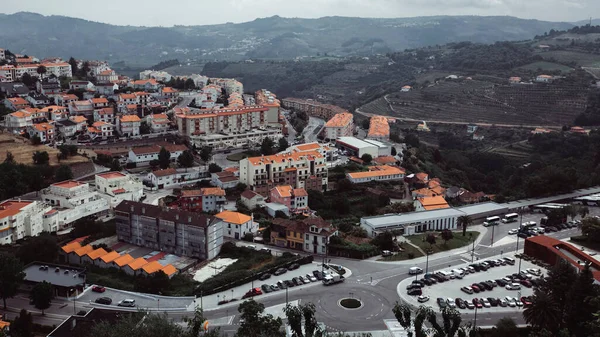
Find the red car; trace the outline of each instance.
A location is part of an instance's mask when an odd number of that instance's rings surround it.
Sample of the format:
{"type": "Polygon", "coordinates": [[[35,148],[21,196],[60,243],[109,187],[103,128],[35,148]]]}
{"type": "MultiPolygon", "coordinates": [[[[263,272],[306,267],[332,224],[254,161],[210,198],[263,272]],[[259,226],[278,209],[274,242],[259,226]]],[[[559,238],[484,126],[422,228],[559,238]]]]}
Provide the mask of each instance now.
{"type": "Polygon", "coordinates": [[[524,286],[528,288],[531,288],[532,287],[532,283],[528,280],[521,280],[520,283],[524,286]]]}
{"type": "Polygon", "coordinates": [[[249,291],[242,297],[243,299],[260,295],[263,293],[261,289],[259,288],[254,288],[249,291]]]}
{"type": "Polygon", "coordinates": [[[521,301],[525,307],[530,306],[532,303],[530,298],[525,296],[520,298],[521,301]]]}
{"type": "Polygon", "coordinates": [[[472,283],[471,287],[475,293],[479,293],[481,291],[479,287],[477,285],[473,284],[472,283]]]}
{"type": "Polygon", "coordinates": [[[472,303],[478,308],[482,308],[483,306],[481,302],[480,303],[479,299],[475,298],[473,298],[472,303]]]}
{"type": "Polygon", "coordinates": [[[94,286],[92,289],[93,293],[94,292],[102,293],[106,291],[105,287],[101,286],[94,286]]]}

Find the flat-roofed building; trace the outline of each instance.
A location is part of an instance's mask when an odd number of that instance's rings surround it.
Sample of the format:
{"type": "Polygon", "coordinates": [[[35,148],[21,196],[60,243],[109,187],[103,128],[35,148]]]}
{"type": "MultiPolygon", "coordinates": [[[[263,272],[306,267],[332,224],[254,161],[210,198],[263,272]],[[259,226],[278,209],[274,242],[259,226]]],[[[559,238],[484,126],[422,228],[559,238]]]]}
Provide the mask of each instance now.
{"type": "Polygon", "coordinates": [[[101,196],[98,192],[94,191],[90,188],[89,184],[76,181],[65,181],[56,183],[41,191],[41,200],[57,209],[59,213],[54,219],[58,222],[52,225],[57,225],[61,228],[81,218],[94,214],[104,214],[110,209],[108,201],[101,196]]]}
{"type": "Polygon", "coordinates": [[[36,236],[40,234],[44,231],[55,231],[58,229],[44,226],[43,218],[43,214],[51,209],[51,208],[37,201],[12,200],[8,200],[0,203],[0,244],[11,244],[19,240],[29,236],[36,236]]]}
{"type": "Polygon", "coordinates": [[[107,172],[95,175],[95,180],[96,188],[109,202],[111,207],[114,207],[124,200],[139,201],[143,195],[143,185],[141,180],[134,176],[120,172],[107,172]]]}
{"type": "Polygon", "coordinates": [[[364,183],[372,181],[385,181],[400,180],[404,179],[405,174],[405,170],[399,167],[384,165],[379,166],[373,166],[369,167],[369,171],[365,172],[351,172],[346,174],[346,177],[353,183],[364,183]]]}
{"type": "Polygon", "coordinates": [[[344,136],[352,136],[354,131],[353,115],[347,112],[334,115],[325,125],[323,131],[325,138],[333,140],[344,136]]]}
{"type": "Polygon", "coordinates": [[[182,190],[180,195],[176,203],[178,208],[189,211],[200,212],[208,212],[221,211],[226,201],[226,197],[225,190],[219,187],[213,187],[211,188],[205,188],[190,190],[182,190]]]}
{"type": "Polygon", "coordinates": [[[369,139],[364,139],[364,140],[353,137],[339,137],[336,141],[336,147],[343,149],[349,152],[349,155],[358,157],[359,158],[365,154],[369,154],[373,158],[381,156],[387,156],[391,155],[391,145],[380,141],[369,139]]]}

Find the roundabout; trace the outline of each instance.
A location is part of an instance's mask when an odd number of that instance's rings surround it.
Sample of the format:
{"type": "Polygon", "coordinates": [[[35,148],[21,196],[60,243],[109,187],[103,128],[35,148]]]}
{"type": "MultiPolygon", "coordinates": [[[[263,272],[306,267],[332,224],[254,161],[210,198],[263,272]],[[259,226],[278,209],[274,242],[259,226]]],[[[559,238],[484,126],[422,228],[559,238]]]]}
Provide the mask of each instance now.
{"type": "Polygon", "coordinates": [[[360,309],[363,305],[362,301],[354,298],[342,298],[338,303],[338,305],[346,309],[353,310],[360,309]]]}

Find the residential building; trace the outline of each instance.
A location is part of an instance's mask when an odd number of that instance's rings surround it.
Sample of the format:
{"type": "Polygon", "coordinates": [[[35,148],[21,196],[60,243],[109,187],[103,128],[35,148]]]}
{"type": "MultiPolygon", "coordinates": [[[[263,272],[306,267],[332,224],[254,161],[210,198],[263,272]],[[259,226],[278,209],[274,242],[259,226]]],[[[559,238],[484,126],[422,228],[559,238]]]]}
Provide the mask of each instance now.
{"type": "MultiPolygon", "coordinates": [[[[71,67],[68,63],[60,62],[58,63],[51,63],[29,64],[20,64],[16,66],[11,65],[7,65],[0,67],[0,76],[4,78],[9,82],[19,79],[26,73],[32,76],[40,76],[37,72],[38,67],[42,65],[45,66],[47,71],[46,76],[50,76],[53,75],[57,77],[63,76],[68,77],[72,77],[71,67]]],[[[23,61],[26,63],[30,63],[31,58],[24,59],[22,58],[18,61],[23,61]]]]}
{"type": "Polygon", "coordinates": [[[547,75],[538,75],[536,78],[536,82],[541,83],[549,83],[553,81],[553,76],[547,75]]]}
{"type": "Polygon", "coordinates": [[[162,147],[164,146],[166,150],[170,152],[172,162],[176,161],[181,154],[188,149],[185,145],[163,144],[165,145],[157,145],[141,147],[134,147],[129,150],[128,157],[128,162],[136,164],[138,166],[145,166],[149,165],[149,162],[153,160],[158,160],[158,155],[162,147]]]}
{"type": "Polygon", "coordinates": [[[42,112],[47,116],[45,116],[47,120],[56,121],[63,120],[68,118],[68,110],[66,107],[55,105],[50,105],[52,106],[47,106],[39,110],[42,112]]]}
{"type": "Polygon", "coordinates": [[[341,137],[346,136],[350,137],[353,136],[354,128],[353,115],[347,112],[334,115],[325,125],[323,130],[325,138],[333,140],[341,137]]]}
{"type": "Polygon", "coordinates": [[[42,143],[50,142],[54,139],[56,131],[54,125],[49,123],[37,123],[27,127],[27,131],[31,138],[38,136],[42,143]]]}
{"type": "Polygon", "coordinates": [[[179,96],[179,94],[178,90],[171,87],[161,87],[159,91],[160,94],[169,98],[175,98],[179,96]]]}
{"type": "MultiPolygon", "coordinates": [[[[139,78],[142,80],[154,79],[158,81],[165,82],[169,82],[173,76],[168,73],[163,71],[145,70],[141,72],[140,71],[139,78]]],[[[208,78],[205,79],[208,80],[208,78]]]]}
{"type": "Polygon", "coordinates": [[[123,110],[126,106],[131,105],[137,105],[138,101],[137,97],[134,93],[129,93],[125,94],[123,93],[119,95],[117,102],[119,110],[123,110]]]}
{"type": "Polygon", "coordinates": [[[313,254],[327,254],[327,246],[332,236],[337,236],[338,232],[332,224],[319,217],[310,217],[303,220],[303,221],[308,227],[304,235],[304,251],[313,254]]]}
{"type": "Polygon", "coordinates": [[[89,101],[92,105],[95,110],[96,110],[108,107],[109,106],[109,102],[107,98],[101,97],[99,98],[93,98],[89,99],[89,101]]]}
{"type": "Polygon", "coordinates": [[[131,86],[135,89],[140,90],[151,91],[151,90],[155,91],[159,89],[160,85],[155,79],[151,78],[150,79],[142,80],[137,80],[130,83],[131,86]]]}
{"type": "Polygon", "coordinates": [[[5,107],[14,111],[16,111],[30,107],[28,101],[20,97],[14,97],[12,98],[5,98],[4,103],[5,107]]]}
{"type": "Polygon", "coordinates": [[[83,116],[73,116],[69,117],[69,121],[70,120],[75,123],[76,123],[77,127],[76,126],[77,131],[83,131],[81,132],[87,131],[87,118],[83,116]]]}
{"type": "Polygon", "coordinates": [[[113,83],[117,81],[118,81],[118,77],[117,73],[113,70],[108,69],[100,72],[96,74],[96,81],[99,83],[113,83]]]}
{"type": "Polygon", "coordinates": [[[107,172],[95,175],[95,183],[97,191],[99,192],[109,200],[111,207],[114,207],[124,200],[139,201],[144,194],[142,181],[135,176],[118,172],[107,172]]]}
{"type": "Polygon", "coordinates": [[[98,192],[94,191],[90,188],[89,184],[75,181],[62,181],[64,182],[55,183],[46,188],[41,191],[41,197],[42,201],[56,208],[59,212],[56,219],[59,228],[63,228],[64,226],[73,222],[79,219],[93,214],[104,213],[109,209],[109,205],[106,199],[102,198],[98,192]]]}
{"type": "Polygon", "coordinates": [[[111,107],[103,107],[105,108],[95,109],[94,112],[94,121],[100,121],[113,124],[115,123],[115,116],[114,109],[111,107]]]}
{"type": "Polygon", "coordinates": [[[364,183],[372,181],[382,181],[403,180],[405,176],[405,170],[399,167],[384,165],[379,166],[370,166],[369,171],[365,172],[351,172],[346,174],[347,179],[348,179],[353,183],[364,183]]]}
{"type": "Polygon", "coordinates": [[[317,142],[313,142],[311,143],[305,143],[301,144],[293,145],[289,147],[284,151],[279,153],[300,153],[307,152],[316,151],[326,158],[326,161],[335,161],[338,157],[334,150],[327,145],[324,145],[317,142]]]}
{"type": "Polygon", "coordinates": [[[102,248],[98,248],[86,253],[81,259],[81,264],[85,264],[96,265],[96,261],[100,260],[100,257],[107,254],[106,250],[102,248]]]}
{"type": "Polygon", "coordinates": [[[266,197],[272,187],[279,185],[289,185],[295,188],[303,188],[306,190],[312,189],[321,191],[326,190],[327,186],[328,172],[326,165],[325,157],[318,152],[312,151],[313,152],[287,153],[268,156],[254,157],[247,158],[240,161],[240,182],[246,184],[254,191],[266,197]]]}
{"type": "Polygon", "coordinates": [[[75,101],[71,102],[68,106],[70,115],[74,116],[77,115],[84,116],[87,118],[93,118],[94,112],[94,108],[93,104],[89,101],[88,100],[84,100],[82,101],[75,101]]]}
{"type": "Polygon", "coordinates": [[[139,136],[140,134],[141,119],[136,115],[125,115],[116,119],[117,121],[117,128],[119,132],[122,136],[128,137],[133,136],[139,136]]]}
{"type": "Polygon", "coordinates": [[[431,210],[440,209],[450,208],[450,207],[442,195],[433,196],[421,197],[415,199],[414,203],[415,211],[427,211],[431,210]]]}
{"type": "Polygon", "coordinates": [[[20,200],[8,200],[0,203],[0,244],[5,245],[12,244],[19,240],[29,236],[36,236],[40,234],[44,231],[56,231],[56,228],[44,227],[43,218],[43,214],[51,208],[37,201],[24,201],[20,200]]]}
{"type": "Polygon", "coordinates": [[[30,105],[36,108],[42,108],[50,104],[50,99],[46,96],[44,94],[36,93],[31,93],[25,98],[29,103],[30,105]]]}
{"type": "Polygon", "coordinates": [[[407,92],[411,91],[412,87],[408,85],[406,85],[401,88],[401,92],[407,92]]]}
{"type": "Polygon", "coordinates": [[[510,77],[509,79],[509,83],[512,84],[517,84],[521,82],[521,77],[516,77],[516,76],[514,77],[510,77]]]}
{"type": "Polygon", "coordinates": [[[188,137],[192,143],[199,147],[210,146],[216,149],[222,149],[240,147],[260,144],[264,138],[270,138],[276,141],[282,137],[281,125],[276,123],[270,124],[270,108],[263,106],[246,106],[237,108],[191,109],[181,109],[175,112],[175,121],[181,135],[188,137]]]}
{"type": "Polygon", "coordinates": [[[239,179],[239,175],[233,172],[227,171],[221,171],[223,172],[211,173],[211,185],[219,187],[223,189],[235,188],[240,181],[239,179]]]}
{"type": "Polygon", "coordinates": [[[212,217],[202,214],[180,210],[164,209],[158,206],[129,201],[123,201],[115,209],[117,228],[117,235],[120,241],[129,243],[182,256],[187,256],[202,259],[213,259],[219,254],[223,241],[223,231],[222,222],[212,217]]]}
{"type": "Polygon", "coordinates": [[[271,243],[279,247],[282,247],[299,250],[314,254],[326,254],[327,246],[331,237],[338,234],[337,230],[328,222],[319,217],[310,217],[302,220],[293,220],[277,218],[273,219],[271,231],[271,243]]]}
{"type": "Polygon", "coordinates": [[[98,83],[100,84],[96,84],[96,93],[103,95],[111,96],[114,95],[115,90],[119,90],[119,85],[115,83],[98,83]]]}
{"type": "Polygon", "coordinates": [[[370,124],[367,136],[367,138],[371,139],[380,140],[389,140],[390,130],[388,120],[385,116],[372,116],[370,120],[370,124]]]}
{"type": "Polygon", "coordinates": [[[181,190],[181,193],[176,202],[177,207],[184,210],[198,212],[212,212],[221,211],[226,201],[225,192],[222,188],[216,187],[211,188],[205,188],[190,190],[181,190]]]}
{"type": "Polygon", "coordinates": [[[167,188],[181,184],[189,184],[194,183],[209,177],[206,167],[194,167],[192,168],[187,168],[175,169],[171,168],[160,170],[156,170],[151,172],[146,176],[145,180],[153,186],[159,189],[167,188]]]}
{"type": "Polygon", "coordinates": [[[20,110],[9,114],[5,116],[4,120],[4,124],[6,128],[10,131],[17,131],[24,130],[33,125],[33,117],[31,113],[24,110],[20,110]]]}
{"type": "Polygon", "coordinates": [[[66,137],[73,137],[78,130],[78,124],[68,119],[63,119],[65,120],[60,120],[55,122],[55,126],[60,134],[66,137]]]}
{"type": "Polygon", "coordinates": [[[92,91],[95,91],[95,87],[93,83],[89,81],[72,80],[69,85],[69,89],[72,90],[92,91]]]}
{"type": "Polygon", "coordinates": [[[148,264],[148,261],[142,257],[140,257],[135,259],[122,268],[122,269],[126,274],[134,276],[141,272],[143,267],[147,264],[148,264]]]}
{"type": "Polygon", "coordinates": [[[97,121],[92,124],[92,126],[87,128],[87,132],[91,139],[97,139],[95,138],[103,139],[107,139],[113,137],[114,130],[114,126],[113,124],[101,121],[97,121]]]}
{"type": "Polygon", "coordinates": [[[73,102],[78,101],[78,97],[76,95],[72,94],[65,94],[61,95],[56,95],[55,98],[55,103],[58,105],[67,107],[68,106],[73,102]]]}
{"type": "Polygon", "coordinates": [[[307,113],[310,116],[318,117],[327,120],[331,119],[335,114],[347,112],[346,110],[340,107],[332,105],[320,103],[314,100],[310,99],[303,99],[295,98],[289,97],[291,98],[286,98],[281,101],[282,105],[286,108],[307,113]]]}
{"type": "Polygon", "coordinates": [[[252,210],[264,204],[265,202],[265,198],[261,195],[250,190],[245,190],[241,195],[241,201],[248,209],[252,210]]]}
{"type": "Polygon", "coordinates": [[[45,78],[42,80],[38,80],[36,83],[36,88],[39,93],[46,95],[56,94],[60,93],[61,89],[59,80],[55,77],[51,77],[49,78],[45,78]]]}
{"type": "MultiPolygon", "coordinates": [[[[6,97],[20,97],[24,98],[28,96],[30,91],[29,88],[20,82],[13,82],[11,83],[0,83],[0,92],[4,93],[6,97]]],[[[2,76],[2,70],[1,72],[2,67],[0,65],[0,76],[2,76]]]]}
{"type": "Polygon", "coordinates": [[[222,220],[223,236],[233,238],[239,240],[244,238],[246,234],[250,234],[254,235],[258,229],[258,224],[253,222],[253,218],[247,215],[237,212],[226,210],[215,215],[215,217],[222,220]]]}
{"type": "Polygon", "coordinates": [[[167,115],[165,114],[151,114],[145,117],[146,121],[150,127],[151,131],[154,133],[159,133],[166,132],[168,131],[170,126],[170,122],[167,115]]]}
{"type": "Polygon", "coordinates": [[[308,194],[304,188],[293,188],[289,185],[281,185],[275,187],[271,189],[270,194],[270,202],[278,203],[284,205],[293,213],[299,213],[308,210],[308,194]]]}

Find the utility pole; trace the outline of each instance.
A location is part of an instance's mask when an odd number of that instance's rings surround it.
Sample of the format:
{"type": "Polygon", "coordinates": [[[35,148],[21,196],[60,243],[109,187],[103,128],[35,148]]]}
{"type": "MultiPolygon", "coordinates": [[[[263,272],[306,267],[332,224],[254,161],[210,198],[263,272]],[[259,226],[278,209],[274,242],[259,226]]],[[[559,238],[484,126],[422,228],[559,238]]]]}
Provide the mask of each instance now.
{"type": "Polygon", "coordinates": [[[428,259],[430,252],[428,249],[426,252],[426,267],[425,274],[429,273],[428,272],[428,259]]]}
{"type": "Polygon", "coordinates": [[[496,224],[492,223],[492,229],[491,244],[490,246],[493,247],[494,239],[494,233],[496,224]]]}
{"type": "Polygon", "coordinates": [[[471,256],[472,254],[472,261],[471,261],[473,264],[474,260],[474,248],[475,240],[473,238],[472,233],[470,233],[470,238],[472,241],[472,251],[471,256]]]}
{"type": "Polygon", "coordinates": [[[475,310],[474,323],[474,330],[476,329],[477,317],[477,306],[475,306],[475,310]]]}

